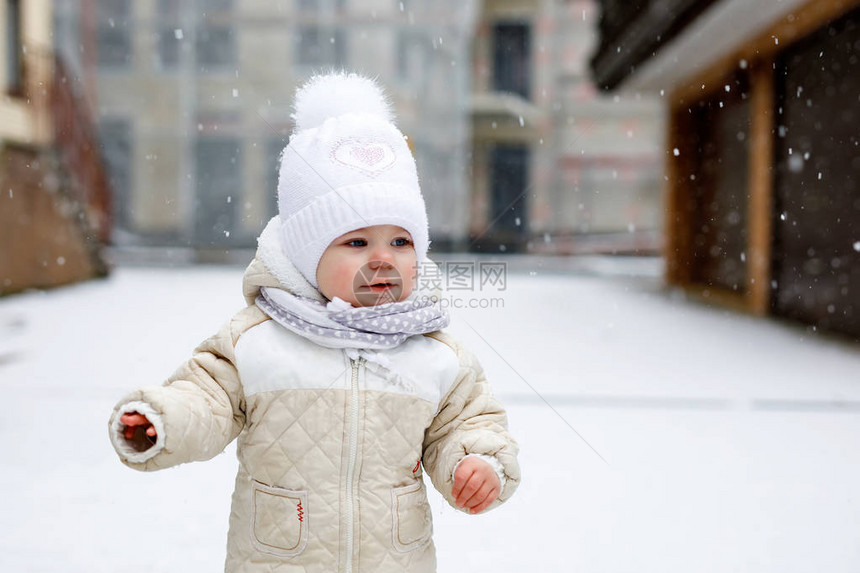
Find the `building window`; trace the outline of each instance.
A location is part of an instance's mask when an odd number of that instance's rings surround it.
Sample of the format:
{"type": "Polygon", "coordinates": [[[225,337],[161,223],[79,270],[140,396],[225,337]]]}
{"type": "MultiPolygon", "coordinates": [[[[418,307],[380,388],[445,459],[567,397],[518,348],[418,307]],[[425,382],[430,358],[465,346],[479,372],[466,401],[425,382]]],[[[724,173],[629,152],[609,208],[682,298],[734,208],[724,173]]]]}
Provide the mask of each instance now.
{"type": "Polygon", "coordinates": [[[99,66],[107,68],[121,68],[129,65],[132,57],[131,24],[131,0],[98,0],[97,9],[97,61],[99,66]]]}
{"type": "Polygon", "coordinates": [[[194,218],[194,245],[203,247],[233,244],[242,239],[237,234],[238,212],[237,207],[240,203],[239,193],[242,188],[241,140],[233,137],[202,137],[195,142],[195,165],[196,181],[194,218]]]}
{"type": "Polygon", "coordinates": [[[179,0],[158,0],[158,8],[156,16],[158,41],[157,51],[158,55],[158,67],[163,70],[175,69],[179,61],[179,50],[183,40],[188,31],[182,30],[180,4],[179,0]]]}
{"type": "Polygon", "coordinates": [[[122,118],[103,118],[99,125],[101,152],[107,166],[108,180],[113,197],[113,218],[116,226],[121,229],[131,230],[131,216],[133,191],[132,164],[132,134],[130,121],[122,118]]]}
{"type": "Polygon", "coordinates": [[[493,90],[518,94],[527,100],[530,96],[530,71],[531,67],[530,54],[530,27],[526,24],[517,24],[506,23],[494,25],[493,33],[493,90]]]}
{"type": "Polygon", "coordinates": [[[195,43],[197,63],[202,73],[222,68],[235,66],[237,61],[237,50],[234,7],[232,0],[208,0],[203,3],[204,9],[197,26],[195,43]]]}
{"type": "Polygon", "coordinates": [[[308,26],[300,26],[297,34],[296,63],[301,66],[316,67],[332,66],[336,68],[346,67],[346,58],[345,31],[339,27],[308,26]]]}
{"type": "Polygon", "coordinates": [[[490,160],[490,186],[491,210],[490,217],[491,225],[488,235],[494,237],[502,243],[509,242],[506,246],[506,250],[516,250],[526,227],[526,206],[529,152],[528,147],[521,145],[497,145],[491,149],[490,160]]]}
{"type": "Polygon", "coordinates": [[[20,0],[7,0],[6,5],[7,23],[6,21],[7,53],[5,86],[5,91],[12,94],[17,94],[21,92],[22,88],[22,52],[20,0]]]}
{"type": "Polygon", "coordinates": [[[427,60],[427,50],[424,38],[413,31],[399,31],[396,40],[396,66],[398,78],[403,81],[408,81],[426,72],[427,60]]]}
{"type": "Polygon", "coordinates": [[[236,50],[234,30],[228,26],[203,26],[198,28],[196,40],[197,62],[200,66],[202,71],[209,71],[209,69],[235,65],[236,61],[236,50]]]}

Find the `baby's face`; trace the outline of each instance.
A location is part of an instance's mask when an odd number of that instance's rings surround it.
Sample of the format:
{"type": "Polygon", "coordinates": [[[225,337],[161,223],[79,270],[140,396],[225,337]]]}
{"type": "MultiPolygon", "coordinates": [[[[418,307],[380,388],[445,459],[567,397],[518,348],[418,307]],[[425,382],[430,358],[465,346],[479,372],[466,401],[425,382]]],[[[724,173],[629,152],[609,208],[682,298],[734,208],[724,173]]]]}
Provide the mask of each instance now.
{"type": "Polygon", "coordinates": [[[416,254],[410,234],[401,227],[392,225],[375,225],[351,231],[334,240],[323,253],[317,268],[317,280],[321,293],[331,301],[335,295],[356,307],[371,306],[385,303],[402,301],[410,295],[414,287],[416,266],[416,254]]]}

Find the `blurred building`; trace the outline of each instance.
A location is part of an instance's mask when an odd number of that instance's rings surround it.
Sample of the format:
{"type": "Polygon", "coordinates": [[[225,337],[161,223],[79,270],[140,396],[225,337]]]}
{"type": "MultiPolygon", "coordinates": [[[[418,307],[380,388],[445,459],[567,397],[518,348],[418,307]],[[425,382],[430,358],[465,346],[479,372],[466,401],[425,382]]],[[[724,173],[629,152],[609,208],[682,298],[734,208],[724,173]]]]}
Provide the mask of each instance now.
{"type": "Polygon", "coordinates": [[[780,2],[654,0],[634,3],[604,0],[600,48],[591,65],[599,85],[625,93],[661,93],[667,105],[667,142],[664,152],[667,187],[667,282],[685,287],[690,293],[759,314],[783,316],[860,338],[860,97],[860,3],[856,0],[784,0],[780,2]]]}
{"type": "Polygon", "coordinates": [[[143,0],[62,0],[56,3],[59,20],[81,25],[59,25],[66,44],[79,46],[81,76],[97,86],[100,131],[115,190],[115,243],[128,251],[147,246],[182,247],[175,255],[191,261],[231,256],[230,249],[254,246],[255,237],[276,210],[277,161],[291,131],[290,106],[294,91],[312,72],[336,66],[376,76],[393,97],[399,125],[411,141],[428,206],[434,250],[509,252],[655,251],[659,243],[659,106],[653,101],[600,96],[587,74],[587,58],[596,41],[596,13],[593,1],[569,0],[459,2],[324,0],[143,0]]]}
{"type": "Polygon", "coordinates": [[[468,145],[468,39],[474,15],[460,2],[362,2],[337,0],[249,1],[97,0],[82,3],[66,0],[57,3],[65,44],[80,46],[79,73],[97,85],[98,101],[94,103],[105,153],[115,189],[115,243],[122,247],[183,247],[189,260],[223,259],[230,249],[255,246],[255,238],[276,212],[277,162],[292,130],[291,106],[295,88],[317,71],[339,67],[379,77],[393,100],[399,124],[416,154],[434,237],[455,243],[464,242],[468,216],[461,207],[465,200],[468,145]]]}
{"type": "Polygon", "coordinates": [[[660,248],[660,172],[661,124],[659,102],[654,98],[607,96],[596,89],[588,71],[588,60],[596,45],[598,12],[591,0],[488,0],[481,3],[473,51],[473,93],[471,108],[473,137],[472,158],[470,238],[473,248],[488,251],[513,250],[536,253],[570,254],[592,252],[654,252],[660,248]]]}
{"type": "Polygon", "coordinates": [[[0,294],[63,284],[106,273],[102,250],[109,238],[109,194],[94,132],[82,96],[68,80],[63,59],[57,55],[52,42],[52,3],[46,0],[8,0],[0,4],[0,165],[0,294]]]}

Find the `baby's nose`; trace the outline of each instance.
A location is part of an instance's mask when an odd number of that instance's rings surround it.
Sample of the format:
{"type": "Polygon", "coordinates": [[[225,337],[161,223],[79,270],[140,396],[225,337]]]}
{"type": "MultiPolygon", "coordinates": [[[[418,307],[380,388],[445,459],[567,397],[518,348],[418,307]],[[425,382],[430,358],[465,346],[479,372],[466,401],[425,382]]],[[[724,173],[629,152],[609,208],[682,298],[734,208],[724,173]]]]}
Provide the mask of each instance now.
{"type": "Polygon", "coordinates": [[[368,263],[368,265],[371,269],[388,268],[393,267],[392,258],[390,254],[375,254],[368,263]]]}
{"type": "Polygon", "coordinates": [[[380,244],[371,249],[369,253],[370,259],[370,264],[378,266],[386,265],[393,266],[394,256],[392,250],[388,245],[380,244]]]}

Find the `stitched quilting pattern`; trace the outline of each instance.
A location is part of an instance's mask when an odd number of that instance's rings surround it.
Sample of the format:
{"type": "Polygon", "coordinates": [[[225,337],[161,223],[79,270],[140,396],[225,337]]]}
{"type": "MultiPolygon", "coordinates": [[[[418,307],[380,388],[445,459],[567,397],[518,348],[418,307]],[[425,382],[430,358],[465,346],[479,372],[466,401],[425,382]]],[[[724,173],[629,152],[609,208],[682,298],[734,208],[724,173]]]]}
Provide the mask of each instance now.
{"type": "MultiPolygon", "coordinates": [[[[307,491],[307,504],[303,507],[308,523],[308,543],[303,552],[289,560],[293,568],[301,564],[312,568],[323,562],[332,568],[319,570],[336,571],[340,557],[340,519],[343,513],[342,487],[344,442],[348,431],[347,419],[350,393],[339,390],[298,390],[264,393],[250,397],[248,407],[249,426],[240,438],[242,463],[256,480],[279,487],[307,491]]],[[[432,542],[428,541],[405,553],[394,551],[392,536],[393,516],[391,506],[391,489],[415,482],[422,472],[413,473],[415,461],[420,455],[424,429],[432,417],[435,405],[409,396],[371,391],[361,391],[361,433],[359,437],[358,496],[356,527],[357,560],[353,571],[433,571],[435,560],[432,542]]],[[[251,526],[234,511],[230,529],[245,530],[251,526]]],[[[273,529],[268,532],[274,536],[288,536],[290,532],[273,529]]],[[[272,572],[287,565],[275,565],[279,560],[272,555],[272,572]]],[[[254,551],[251,543],[243,547],[235,547],[235,551],[254,551]]],[[[266,557],[255,552],[257,562],[266,557]]]]}
{"type": "Polygon", "coordinates": [[[364,515],[373,515],[374,519],[362,519],[360,525],[360,536],[362,548],[369,547],[385,548],[382,552],[361,550],[360,563],[362,571],[435,571],[435,550],[430,540],[409,552],[403,553],[394,550],[392,531],[394,520],[391,494],[392,488],[416,483],[415,478],[421,479],[421,471],[413,473],[415,460],[421,456],[421,446],[424,430],[432,417],[435,405],[411,397],[381,392],[367,392],[365,396],[366,428],[360,491],[364,515]]]}
{"type": "MultiPolygon", "coordinates": [[[[298,390],[262,393],[249,398],[248,413],[249,425],[241,436],[239,452],[242,470],[238,479],[231,524],[231,545],[233,554],[228,560],[228,571],[314,571],[325,572],[338,571],[341,501],[342,448],[345,429],[344,416],[347,394],[343,389],[333,390],[298,390]],[[302,507],[304,523],[308,533],[308,542],[300,554],[287,559],[259,553],[251,543],[234,542],[234,538],[249,539],[252,525],[246,515],[254,501],[238,491],[253,489],[246,471],[257,481],[275,487],[307,491],[307,498],[302,507]],[[230,563],[235,563],[235,569],[230,568],[230,563]]],[[[294,522],[297,508],[290,507],[286,522],[294,522]]],[[[258,521],[254,526],[258,528],[275,527],[262,524],[258,521]]]]}

